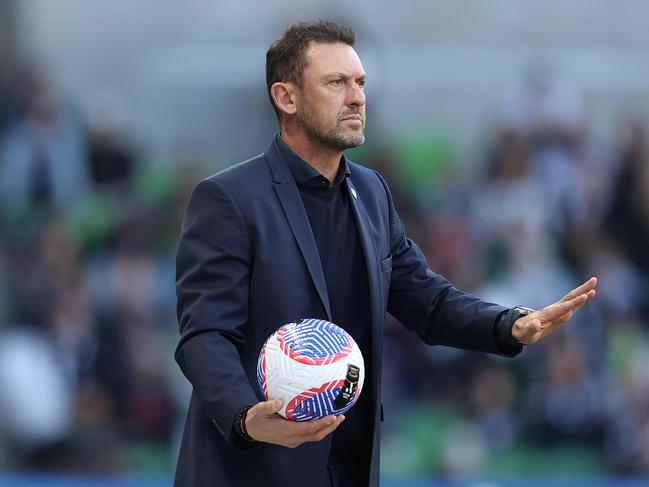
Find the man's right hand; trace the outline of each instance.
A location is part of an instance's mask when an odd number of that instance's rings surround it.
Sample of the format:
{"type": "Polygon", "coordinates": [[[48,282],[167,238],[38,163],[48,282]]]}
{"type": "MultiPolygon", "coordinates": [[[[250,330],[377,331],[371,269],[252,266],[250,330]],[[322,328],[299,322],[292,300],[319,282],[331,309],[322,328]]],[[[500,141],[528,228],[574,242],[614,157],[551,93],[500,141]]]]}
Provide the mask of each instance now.
{"type": "Polygon", "coordinates": [[[260,402],[248,410],[245,419],[245,429],[248,435],[257,441],[275,444],[290,448],[294,448],[306,442],[320,441],[335,430],[345,418],[343,415],[337,416],[332,415],[310,421],[302,422],[289,421],[276,414],[282,407],[282,400],[272,400],[264,402],[260,402]]]}

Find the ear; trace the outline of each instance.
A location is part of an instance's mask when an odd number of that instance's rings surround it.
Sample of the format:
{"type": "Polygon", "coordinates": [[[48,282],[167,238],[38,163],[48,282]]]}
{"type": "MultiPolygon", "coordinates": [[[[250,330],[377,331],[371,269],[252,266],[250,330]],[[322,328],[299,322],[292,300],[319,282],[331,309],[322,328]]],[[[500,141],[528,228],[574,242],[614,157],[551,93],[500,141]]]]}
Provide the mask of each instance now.
{"type": "Polygon", "coordinates": [[[295,85],[291,83],[277,82],[271,86],[270,92],[274,102],[279,111],[291,115],[295,114],[297,110],[296,101],[296,94],[295,85]]]}

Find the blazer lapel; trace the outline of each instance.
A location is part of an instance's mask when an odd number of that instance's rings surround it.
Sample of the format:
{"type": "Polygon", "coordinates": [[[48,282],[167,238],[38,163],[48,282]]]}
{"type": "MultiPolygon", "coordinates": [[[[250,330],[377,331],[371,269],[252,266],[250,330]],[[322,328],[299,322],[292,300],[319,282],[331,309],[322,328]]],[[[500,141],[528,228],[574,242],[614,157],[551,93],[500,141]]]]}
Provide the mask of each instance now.
{"type": "Polygon", "coordinates": [[[318,294],[323,304],[329,321],[332,319],[327,289],[321,262],[315,241],[298,188],[288,168],[281,158],[279,151],[274,141],[264,154],[271,167],[274,181],[274,187],[293,234],[301,252],[318,294]]]}
{"type": "Polygon", "coordinates": [[[361,243],[365,256],[369,285],[371,309],[373,356],[378,359],[379,353],[377,353],[381,344],[382,331],[378,328],[383,321],[385,306],[383,302],[381,287],[381,277],[379,271],[379,261],[374,240],[371,232],[369,218],[357,190],[354,187],[351,177],[347,177],[345,183],[354,214],[361,243]]]}

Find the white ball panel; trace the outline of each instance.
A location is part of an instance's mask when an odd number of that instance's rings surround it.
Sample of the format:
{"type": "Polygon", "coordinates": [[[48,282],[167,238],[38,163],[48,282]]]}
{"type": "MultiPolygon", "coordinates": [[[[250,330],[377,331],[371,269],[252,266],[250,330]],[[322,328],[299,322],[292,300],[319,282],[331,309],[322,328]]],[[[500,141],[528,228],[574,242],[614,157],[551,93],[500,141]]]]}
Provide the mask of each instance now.
{"type": "Polygon", "coordinates": [[[323,384],[338,380],[345,380],[349,363],[359,367],[359,378],[355,400],[357,400],[363,388],[365,374],[362,354],[356,343],[352,340],[352,352],[334,362],[321,365],[312,365],[303,363],[293,359],[283,352],[276,332],[268,340],[265,347],[266,361],[266,384],[269,399],[279,399],[283,400],[283,406],[279,414],[286,417],[286,409],[292,399],[310,389],[321,387],[323,384]]]}

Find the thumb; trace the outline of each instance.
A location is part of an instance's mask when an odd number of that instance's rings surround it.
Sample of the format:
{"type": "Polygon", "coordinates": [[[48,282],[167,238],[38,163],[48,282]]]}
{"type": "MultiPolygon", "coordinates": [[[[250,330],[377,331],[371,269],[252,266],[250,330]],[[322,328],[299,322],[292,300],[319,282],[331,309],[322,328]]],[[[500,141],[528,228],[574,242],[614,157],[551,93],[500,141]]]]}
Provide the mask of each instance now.
{"type": "Polygon", "coordinates": [[[537,318],[535,318],[530,322],[531,328],[533,333],[537,333],[542,330],[542,325],[541,321],[537,318]]]}
{"type": "Polygon", "coordinates": [[[271,415],[281,410],[283,404],[282,400],[278,399],[274,399],[276,400],[270,400],[265,403],[265,409],[268,414],[271,415]]]}

